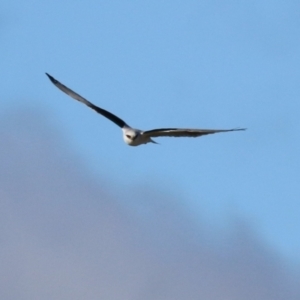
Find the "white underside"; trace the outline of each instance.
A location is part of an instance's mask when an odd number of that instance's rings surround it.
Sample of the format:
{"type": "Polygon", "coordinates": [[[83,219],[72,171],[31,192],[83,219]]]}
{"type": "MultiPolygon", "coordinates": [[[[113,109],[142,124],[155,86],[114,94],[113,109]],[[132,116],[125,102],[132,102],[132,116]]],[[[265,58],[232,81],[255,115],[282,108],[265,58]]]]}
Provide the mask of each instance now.
{"type": "Polygon", "coordinates": [[[136,129],[131,128],[129,127],[124,127],[126,128],[122,128],[123,134],[123,138],[126,144],[130,145],[131,146],[138,146],[144,144],[151,143],[153,142],[150,137],[147,137],[143,135],[143,131],[136,129]]]}

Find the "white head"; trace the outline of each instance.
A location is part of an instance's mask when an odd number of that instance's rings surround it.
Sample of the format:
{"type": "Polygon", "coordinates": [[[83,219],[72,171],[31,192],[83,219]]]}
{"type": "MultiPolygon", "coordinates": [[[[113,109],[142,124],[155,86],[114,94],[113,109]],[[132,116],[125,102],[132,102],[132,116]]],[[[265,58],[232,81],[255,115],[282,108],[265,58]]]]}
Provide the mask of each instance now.
{"type": "Polygon", "coordinates": [[[140,135],[141,131],[128,127],[124,127],[123,129],[122,127],[123,134],[123,138],[126,144],[133,146],[136,146],[142,144],[142,142],[140,138],[140,135]]]}
{"type": "Polygon", "coordinates": [[[123,138],[126,144],[130,145],[131,146],[137,146],[142,144],[153,143],[158,144],[149,137],[144,135],[143,136],[143,131],[136,129],[135,129],[128,127],[124,127],[122,128],[123,134],[123,138]]]}

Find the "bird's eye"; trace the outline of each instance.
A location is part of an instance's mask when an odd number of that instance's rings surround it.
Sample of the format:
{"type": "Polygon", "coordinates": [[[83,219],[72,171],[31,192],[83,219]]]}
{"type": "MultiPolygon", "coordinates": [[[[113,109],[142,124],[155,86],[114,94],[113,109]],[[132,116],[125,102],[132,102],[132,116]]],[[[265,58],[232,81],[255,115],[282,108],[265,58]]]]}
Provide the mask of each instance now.
{"type": "Polygon", "coordinates": [[[127,138],[131,139],[131,136],[130,135],[126,135],[127,138]]]}

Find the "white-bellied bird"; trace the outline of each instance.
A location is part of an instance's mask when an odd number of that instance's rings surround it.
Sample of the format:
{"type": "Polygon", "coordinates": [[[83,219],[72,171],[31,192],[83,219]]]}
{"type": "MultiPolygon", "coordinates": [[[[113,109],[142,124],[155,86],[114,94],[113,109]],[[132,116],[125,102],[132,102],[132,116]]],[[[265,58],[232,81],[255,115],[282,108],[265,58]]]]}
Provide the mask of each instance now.
{"type": "Polygon", "coordinates": [[[53,77],[47,73],[46,74],[54,85],[59,89],[76,100],[83,103],[89,107],[110,120],[120,127],[122,129],[124,142],[131,146],[137,146],[143,144],[152,143],[156,143],[152,138],[167,136],[170,137],[198,137],[204,135],[218,133],[222,132],[239,131],[246,130],[245,128],[225,129],[193,129],[187,128],[183,129],[181,128],[163,128],[144,131],[130,127],[128,124],[118,117],[111,113],[93,104],[78,94],[61,83],[53,77]]]}

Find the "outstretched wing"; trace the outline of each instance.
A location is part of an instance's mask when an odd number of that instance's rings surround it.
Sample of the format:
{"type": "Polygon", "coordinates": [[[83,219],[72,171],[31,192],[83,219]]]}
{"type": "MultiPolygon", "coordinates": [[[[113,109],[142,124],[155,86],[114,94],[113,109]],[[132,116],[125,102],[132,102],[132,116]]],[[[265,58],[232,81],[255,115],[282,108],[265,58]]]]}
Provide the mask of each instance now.
{"type": "Polygon", "coordinates": [[[76,100],[82,103],[83,103],[89,107],[110,120],[120,127],[123,128],[124,126],[128,126],[124,121],[113,114],[101,108],[96,106],[75,92],[64,85],[47,73],[46,74],[52,83],[59,89],[76,100]]]}
{"type": "Polygon", "coordinates": [[[216,129],[218,130],[210,129],[190,129],[170,128],[164,128],[160,129],[156,129],[142,132],[144,133],[142,134],[148,137],[160,137],[164,136],[171,137],[199,137],[199,136],[211,134],[223,132],[238,131],[246,130],[245,128],[227,129],[216,129]]]}

